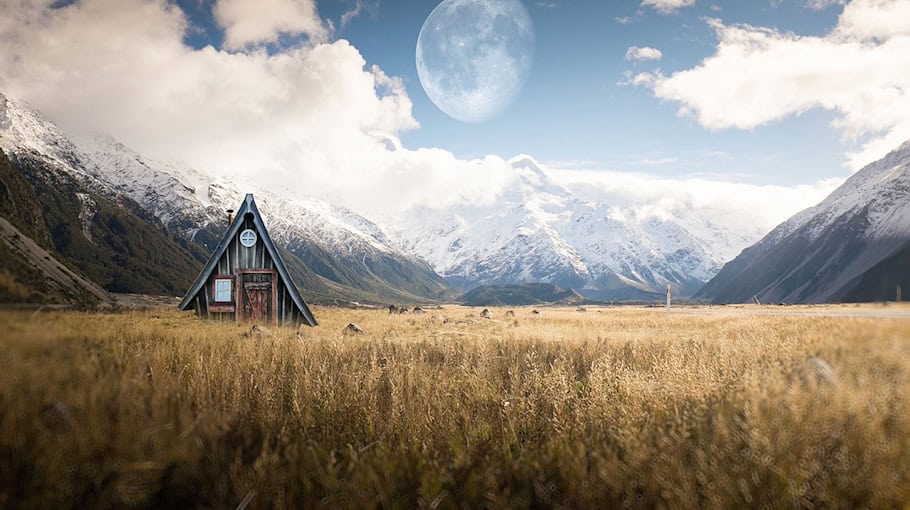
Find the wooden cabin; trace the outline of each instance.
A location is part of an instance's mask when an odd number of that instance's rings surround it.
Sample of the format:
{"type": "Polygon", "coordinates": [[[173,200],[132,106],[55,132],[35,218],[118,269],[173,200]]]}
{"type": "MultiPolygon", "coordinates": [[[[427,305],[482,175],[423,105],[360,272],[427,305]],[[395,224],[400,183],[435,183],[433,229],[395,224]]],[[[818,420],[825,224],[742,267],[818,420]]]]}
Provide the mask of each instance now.
{"type": "Polygon", "coordinates": [[[247,194],[232,220],[227,231],[200,274],[179,305],[180,310],[195,310],[200,317],[224,321],[245,321],[293,326],[304,324],[315,326],[317,322],[301,296],[269,235],[252,194],[247,194]]]}

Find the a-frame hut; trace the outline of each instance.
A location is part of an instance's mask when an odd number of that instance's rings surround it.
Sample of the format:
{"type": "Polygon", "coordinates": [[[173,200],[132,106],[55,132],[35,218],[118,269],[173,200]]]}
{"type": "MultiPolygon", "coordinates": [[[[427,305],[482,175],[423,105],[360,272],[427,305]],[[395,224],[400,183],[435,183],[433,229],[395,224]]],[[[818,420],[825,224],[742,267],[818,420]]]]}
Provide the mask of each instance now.
{"type": "Polygon", "coordinates": [[[252,195],[247,194],[223,238],[200,274],[179,305],[180,310],[194,309],[200,317],[226,321],[250,321],[295,326],[304,324],[314,327],[317,323],[294,283],[269,235],[252,195]]]}

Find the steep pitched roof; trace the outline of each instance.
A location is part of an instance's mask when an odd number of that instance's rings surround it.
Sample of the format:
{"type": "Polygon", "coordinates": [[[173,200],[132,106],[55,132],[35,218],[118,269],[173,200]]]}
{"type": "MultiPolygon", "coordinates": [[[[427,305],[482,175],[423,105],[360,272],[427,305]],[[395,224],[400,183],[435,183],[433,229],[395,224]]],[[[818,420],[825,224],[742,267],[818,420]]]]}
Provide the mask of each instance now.
{"type": "Polygon", "coordinates": [[[243,203],[237,211],[233,221],[229,228],[203,269],[179,305],[179,310],[187,310],[195,297],[203,288],[206,282],[216,268],[218,261],[227,249],[230,242],[240,229],[243,224],[245,215],[251,212],[253,221],[259,233],[260,237],[288,291],[290,297],[310,326],[316,326],[317,322],[301,296],[270,237],[253,198],[253,194],[246,194],[243,203]]]}

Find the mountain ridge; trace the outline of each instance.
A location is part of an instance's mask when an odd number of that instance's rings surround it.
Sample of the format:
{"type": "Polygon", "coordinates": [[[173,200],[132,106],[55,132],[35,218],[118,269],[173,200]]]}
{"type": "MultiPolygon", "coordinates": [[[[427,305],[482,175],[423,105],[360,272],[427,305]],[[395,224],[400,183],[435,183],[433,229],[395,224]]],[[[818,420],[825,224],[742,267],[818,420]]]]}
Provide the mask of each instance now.
{"type": "MultiPolygon", "coordinates": [[[[638,215],[608,203],[583,200],[551,179],[538,163],[526,155],[510,160],[516,178],[492,204],[462,204],[443,209],[420,208],[389,222],[389,230],[402,248],[425,259],[453,285],[469,290],[476,286],[544,282],[567,288],[574,288],[589,299],[647,299],[664,292],[668,283],[678,295],[692,295],[720,269],[723,262],[716,254],[730,249],[712,250],[709,241],[711,229],[720,229],[707,218],[690,219],[688,227],[680,216],[665,219],[638,215]],[[706,224],[698,236],[691,227],[697,220],[706,224]]],[[[719,235],[719,239],[734,237],[719,235]]]]}
{"type": "Polygon", "coordinates": [[[543,304],[560,304],[569,305],[581,303],[586,299],[577,292],[571,289],[563,289],[554,285],[545,283],[530,283],[515,285],[493,285],[476,287],[464,295],[461,299],[462,303],[467,306],[502,306],[506,305],[515,306],[543,304]]]}
{"type": "Polygon", "coordinates": [[[910,141],[904,143],[883,158],[865,167],[852,176],[820,203],[798,213],[781,224],[730,262],[700,290],[696,297],[711,299],[714,303],[750,301],[753,296],[763,302],[817,303],[831,301],[872,300],[873,295],[866,290],[877,287],[874,300],[886,299],[900,280],[899,268],[880,264],[899,253],[910,239],[910,141]],[[878,277],[866,273],[877,266],[878,277]],[[893,285],[882,279],[893,279],[893,285]]]}

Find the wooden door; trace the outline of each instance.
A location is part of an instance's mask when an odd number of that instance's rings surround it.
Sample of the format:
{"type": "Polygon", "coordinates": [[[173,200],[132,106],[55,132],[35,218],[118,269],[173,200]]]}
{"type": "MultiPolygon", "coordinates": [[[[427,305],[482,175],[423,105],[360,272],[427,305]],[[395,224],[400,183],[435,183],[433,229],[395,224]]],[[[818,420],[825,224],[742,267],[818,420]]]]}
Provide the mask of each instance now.
{"type": "Polygon", "coordinates": [[[242,274],[243,307],[243,319],[248,321],[259,322],[269,322],[272,320],[273,306],[273,275],[269,273],[242,274]]]}

